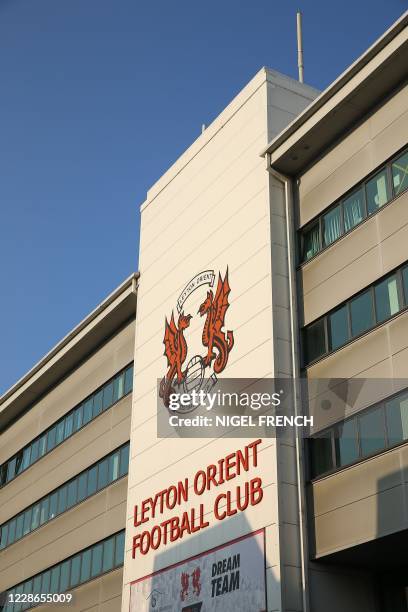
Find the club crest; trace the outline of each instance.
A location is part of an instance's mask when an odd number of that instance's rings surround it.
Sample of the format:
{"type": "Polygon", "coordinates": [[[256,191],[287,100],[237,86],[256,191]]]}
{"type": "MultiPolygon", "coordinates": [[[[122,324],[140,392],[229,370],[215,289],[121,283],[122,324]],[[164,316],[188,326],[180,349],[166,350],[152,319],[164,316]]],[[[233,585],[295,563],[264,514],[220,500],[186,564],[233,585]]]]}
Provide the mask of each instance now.
{"type": "Polygon", "coordinates": [[[217,377],[226,367],[230,352],[234,345],[234,336],[233,331],[224,329],[226,313],[229,307],[229,300],[230,288],[227,269],[223,278],[219,272],[215,296],[213,289],[215,278],[214,270],[208,270],[200,273],[190,280],[181,293],[177,301],[177,315],[172,311],[169,321],[166,316],[163,345],[165,346],[164,355],[167,359],[167,371],[160,384],[159,394],[167,407],[169,403],[169,396],[181,387],[185,392],[198,391],[203,387],[204,378],[206,381],[206,390],[215,384],[217,377]],[[185,305],[195,291],[206,286],[209,286],[195,316],[199,317],[204,321],[201,338],[202,346],[206,350],[201,354],[197,354],[190,358],[186,364],[189,348],[187,339],[188,329],[193,316],[187,312],[185,305]]]}

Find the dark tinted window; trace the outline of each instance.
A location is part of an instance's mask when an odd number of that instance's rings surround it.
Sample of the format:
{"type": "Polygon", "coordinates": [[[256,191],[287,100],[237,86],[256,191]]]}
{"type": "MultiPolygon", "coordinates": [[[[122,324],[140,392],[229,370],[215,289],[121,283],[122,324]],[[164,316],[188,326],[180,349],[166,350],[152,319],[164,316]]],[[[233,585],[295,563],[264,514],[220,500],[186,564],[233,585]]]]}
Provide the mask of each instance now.
{"type": "Polygon", "coordinates": [[[375,409],[367,411],[359,417],[360,437],[361,452],[363,456],[367,456],[385,448],[386,443],[385,436],[385,428],[384,411],[382,407],[380,407],[375,409]]]}
{"type": "Polygon", "coordinates": [[[327,246],[339,238],[343,232],[342,230],[341,211],[341,207],[342,206],[338,205],[323,216],[323,245],[327,246]]]}
{"type": "Polygon", "coordinates": [[[303,236],[303,249],[302,258],[304,261],[309,259],[318,253],[320,249],[319,225],[318,223],[305,232],[303,236]]]}
{"type": "Polygon", "coordinates": [[[311,439],[312,455],[312,472],[314,476],[327,472],[333,469],[332,437],[330,432],[311,439]]]}
{"type": "Polygon", "coordinates": [[[95,465],[88,473],[88,495],[91,495],[96,492],[97,484],[97,468],[95,465]]]}
{"type": "Polygon", "coordinates": [[[347,306],[345,305],[332,313],[329,318],[330,340],[330,348],[333,350],[345,344],[349,339],[349,333],[348,310],[347,306]]]}
{"type": "Polygon", "coordinates": [[[98,482],[97,486],[98,490],[105,487],[107,485],[108,481],[108,460],[106,459],[100,463],[98,467],[98,482]]]}
{"type": "Polygon", "coordinates": [[[68,560],[61,564],[60,583],[59,591],[62,593],[66,591],[67,591],[69,584],[70,562],[71,564],[70,560],[68,560]]]}
{"type": "Polygon", "coordinates": [[[102,409],[102,401],[103,391],[101,390],[94,396],[93,413],[94,417],[95,417],[101,413],[102,409]]]}
{"type": "Polygon", "coordinates": [[[57,513],[59,514],[65,511],[67,506],[67,486],[63,486],[59,491],[58,496],[58,502],[57,513]]]}
{"type": "Polygon", "coordinates": [[[81,583],[86,581],[89,580],[90,576],[91,566],[91,557],[92,551],[88,550],[82,553],[81,566],[81,570],[80,579],[81,583]]]}
{"type": "Polygon", "coordinates": [[[47,443],[47,452],[48,452],[54,448],[56,443],[56,427],[54,427],[48,432],[47,443]]]}
{"type": "Polygon", "coordinates": [[[371,328],[374,323],[373,313],[372,296],[371,290],[368,290],[355,298],[350,303],[352,335],[356,336],[371,328]]]}
{"type": "Polygon", "coordinates": [[[70,586],[74,587],[75,586],[79,584],[80,580],[80,570],[81,560],[81,556],[80,554],[76,556],[71,560],[71,569],[70,586]]]}
{"type": "Polygon", "coordinates": [[[85,424],[89,422],[92,418],[92,415],[93,399],[91,398],[84,403],[83,408],[83,424],[85,424]]]}
{"type": "Polygon", "coordinates": [[[388,444],[391,446],[408,439],[408,393],[406,393],[387,402],[386,403],[386,414],[388,438],[388,444]]]}
{"type": "Polygon", "coordinates": [[[69,508],[76,504],[77,500],[77,479],[75,479],[68,484],[67,493],[67,508],[69,508]]]}
{"type": "Polygon", "coordinates": [[[119,477],[123,476],[128,473],[129,455],[129,444],[124,447],[121,450],[120,464],[119,477]]]}
{"type": "Polygon", "coordinates": [[[103,545],[103,563],[102,572],[106,572],[113,568],[114,562],[114,537],[105,541],[103,545]]]}
{"type": "Polygon", "coordinates": [[[124,560],[124,554],[125,536],[125,532],[122,532],[116,536],[115,549],[115,566],[118,566],[123,564],[124,560]]]}
{"type": "Polygon", "coordinates": [[[92,553],[91,570],[91,577],[94,577],[98,575],[102,572],[102,563],[103,543],[93,547],[92,553]]]}
{"type": "Polygon", "coordinates": [[[127,368],[125,372],[125,386],[124,390],[125,394],[127,394],[132,390],[133,384],[133,365],[127,368]]]}
{"type": "Polygon", "coordinates": [[[65,420],[65,426],[64,437],[66,438],[72,435],[73,431],[73,413],[72,413],[68,415],[65,420]]]}
{"type": "Polygon", "coordinates": [[[82,501],[87,495],[87,471],[79,476],[78,483],[78,501],[82,501]]]}
{"type": "Polygon", "coordinates": [[[357,429],[355,420],[351,419],[338,426],[335,435],[336,456],[337,464],[340,466],[346,465],[355,461],[358,457],[358,450],[357,429]]]}
{"type": "Polygon", "coordinates": [[[324,319],[321,319],[306,328],[306,351],[308,363],[316,359],[326,353],[325,330],[325,324],[324,319]]]}
{"type": "Polygon", "coordinates": [[[111,382],[105,386],[103,390],[103,402],[102,406],[103,410],[107,409],[113,402],[113,382],[111,382]]]}

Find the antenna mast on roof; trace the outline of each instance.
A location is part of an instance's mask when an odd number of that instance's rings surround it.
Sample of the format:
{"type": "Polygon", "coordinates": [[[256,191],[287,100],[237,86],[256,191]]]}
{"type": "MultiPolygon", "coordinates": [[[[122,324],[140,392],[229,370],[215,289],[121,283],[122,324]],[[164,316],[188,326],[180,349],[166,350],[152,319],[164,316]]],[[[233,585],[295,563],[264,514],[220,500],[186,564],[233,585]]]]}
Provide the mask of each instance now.
{"type": "Polygon", "coordinates": [[[304,69],[303,60],[303,54],[302,31],[302,15],[299,9],[297,12],[297,37],[298,59],[298,66],[299,82],[302,83],[304,82],[304,74],[303,67],[304,69]]]}

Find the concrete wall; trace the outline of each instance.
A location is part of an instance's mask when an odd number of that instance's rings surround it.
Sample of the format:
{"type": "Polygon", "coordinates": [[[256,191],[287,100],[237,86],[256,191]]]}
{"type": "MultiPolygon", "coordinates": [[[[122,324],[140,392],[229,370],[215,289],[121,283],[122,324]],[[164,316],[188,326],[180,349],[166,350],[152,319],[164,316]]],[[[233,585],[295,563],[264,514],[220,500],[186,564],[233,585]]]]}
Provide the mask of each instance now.
{"type": "MultiPolygon", "coordinates": [[[[156,381],[166,373],[166,361],[163,355],[164,317],[170,317],[180,293],[189,280],[202,270],[211,269],[224,275],[228,265],[231,290],[225,328],[234,331],[235,343],[222,377],[271,377],[276,373],[288,375],[291,371],[289,352],[287,272],[285,217],[282,188],[270,179],[259,153],[273,132],[278,132],[293,116],[289,106],[293,96],[293,110],[306,105],[312,96],[312,90],[279,75],[262,70],[245,88],[149,192],[142,210],[135,366],[135,390],[133,403],[123,610],[129,610],[129,582],[169,565],[261,527],[266,527],[266,556],[269,610],[300,610],[302,605],[300,584],[296,478],[291,444],[276,445],[274,440],[263,440],[257,473],[262,475],[264,490],[263,502],[230,519],[227,524],[216,523],[210,511],[207,518],[212,528],[166,546],[165,550],[131,559],[131,541],[137,531],[133,525],[133,508],[145,498],[233,451],[251,441],[246,439],[158,439],[156,431],[156,381]],[[274,341],[281,342],[282,350],[276,350],[274,341]],[[276,260],[276,274],[271,272],[276,260]]],[[[186,334],[190,350],[184,366],[194,354],[206,354],[200,340],[204,321],[196,314],[204,294],[197,290],[185,304],[185,312],[194,315],[186,334]]],[[[200,501],[210,508],[214,496],[228,489],[225,485],[202,496],[200,501]]],[[[248,478],[245,474],[233,480],[233,488],[248,478]]],[[[161,521],[174,515],[174,511],[160,516],[161,521]]],[[[198,504],[193,498],[183,509],[198,504]]]]}

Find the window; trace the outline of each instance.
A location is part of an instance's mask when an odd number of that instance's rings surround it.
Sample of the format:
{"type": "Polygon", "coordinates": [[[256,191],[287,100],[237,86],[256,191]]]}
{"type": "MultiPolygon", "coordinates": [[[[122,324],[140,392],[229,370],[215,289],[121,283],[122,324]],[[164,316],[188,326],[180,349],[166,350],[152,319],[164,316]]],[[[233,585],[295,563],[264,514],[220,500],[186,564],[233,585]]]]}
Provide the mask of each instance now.
{"type": "Polygon", "coordinates": [[[323,216],[323,245],[327,246],[336,240],[341,236],[343,232],[342,228],[341,211],[341,207],[342,206],[338,205],[323,216]]]}
{"type": "Polygon", "coordinates": [[[115,566],[118,566],[123,564],[124,560],[124,556],[125,536],[125,532],[123,531],[116,536],[115,547],[115,566]]]}
{"type": "Polygon", "coordinates": [[[67,492],[67,508],[70,508],[77,503],[77,479],[72,480],[68,485],[67,492]]]}
{"type": "Polygon", "coordinates": [[[120,467],[119,476],[121,477],[128,473],[129,457],[129,444],[128,444],[122,448],[120,454],[120,467]]]}
{"type": "Polygon", "coordinates": [[[325,324],[324,318],[323,318],[312,324],[306,328],[306,349],[308,363],[316,359],[326,353],[325,324]]]}
{"type": "Polygon", "coordinates": [[[408,439],[408,393],[404,393],[403,395],[386,402],[386,414],[388,438],[388,444],[391,446],[408,439]]]}
{"type": "Polygon", "coordinates": [[[31,455],[30,460],[31,458],[31,463],[33,463],[36,461],[37,461],[39,454],[39,440],[35,440],[31,446],[31,455]]]}
{"type": "Polygon", "coordinates": [[[24,514],[22,513],[17,517],[16,524],[16,540],[21,538],[23,534],[23,530],[24,514]]]}
{"type": "Polygon", "coordinates": [[[91,566],[91,557],[92,551],[90,550],[86,550],[82,555],[81,563],[81,567],[80,582],[82,583],[88,580],[89,580],[90,576],[91,566]]]}
{"type": "Polygon", "coordinates": [[[86,401],[83,406],[83,424],[87,424],[92,418],[92,407],[93,399],[91,398],[86,401]]]}
{"type": "Polygon", "coordinates": [[[24,514],[23,531],[23,535],[25,535],[30,532],[31,526],[31,516],[32,510],[31,508],[27,510],[26,510],[24,514]]]}
{"type": "Polygon", "coordinates": [[[15,542],[16,524],[16,520],[14,519],[10,521],[8,525],[8,545],[10,545],[15,542]]]}
{"type": "Polygon", "coordinates": [[[391,316],[399,312],[400,308],[400,303],[398,289],[398,284],[396,275],[393,275],[375,286],[375,294],[376,316],[378,322],[381,322],[387,319],[391,316]]]}
{"type": "Polygon", "coordinates": [[[125,374],[125,394],[127,394],[132,390],[133,386],[133,364],[126,369],[125,374]]]}
{"type": "Polygon", "coordinates": [[[50,591],[50,585],[51,573],[50,571],[46,571],[43,575],[42,579],[41,592],[42,593],[49,593],[50,591]]]}
{"type": "Polygon", "coordinates": [[[38,503],[33,507],[32,512],[32,516],[30,532],[34,530],[39,526],[40,522],[40,503],[38,503]]]}
{"type": "Polygon", "coordinates": [[[42,436],[39,441],[39,456],[41,457],[46,453],[47,443],[47,436],[46,434],[42,436]]]}
{"type": "Polygon", "coordinates": [[[65,422],[64,438],[67,438],[71,436],[73,432],[73,414],[71,413],[66,417],[65,422]]]}
{"type": "Polygon", "coordinates": [[[0,536],[0,549],[2,549],[6,547],[8,536],[8,525],[6,524],[2,526],[0,536]]]}
{"type": "Polygon", "coordinates": [[[94,418],[101,413],[102,409],[102,401],[103,391],[101,390],[95,395],[94,399],[93,412],[94,418]]]}
{"type": "Polygon", "coordinates": [[[402,277],[405,300],[405,303],[408,304],[408,267],[404,267],[402,271],[402,277]]]}
{"type": "Polygon", "coordinates": [[[71,565],[70,587],[74,587],[78,585],[80,580],[80,570],[81,560],[81,556],[80,554],[72,558],[71,565]]]}
{"type": "Polygon", "coordinates": [[[56,441],[56,431],[57,429],[55,425],[48,433],[47,442],[47,452],[49,452],[55,447],[56,441]]]}
{"type": "Polygon", "coordinates": [[[363,191],[360,187],[359,189],[349,196],[343,201],[344,223],[345,232],[349,231],[357,225],[363,220],[365,216],[364,207],[364,200],[363,191]]]}
{"type": "Polygon", "coordinates": [[[98,482],[97,486],[98,490],[102,489],[103,488],[107,485],[108,481],[108,460],[106,459],[100,463],[98,467],[98,482]]]}
{"type": "Polygon", "coordinates": [[[25,470],[30,464],[31,446],[29,446],[25,448],[23,453],[22,470],[25,470]]]}
{"type": "Polygon", "coordinates": [[[7,476],[7,481],[9,481],[13,479],[15,475],[16,471],[16,458],[14,458],[9,462],[7,476]]]}
{"type": "Polygon", "coordinates": [[[101,543],[93,548],[92,552],[91,573],[91,577],[94,577],[102,573],[102,562],[103,544],[101,543]]]}
{"type": "Polygon", "coordinates": [[[311,439],[312,451],[312,472],[314,476],[327,472],[333,469],[332,437],[331,432],[329,432],[311,439]]]}
{"type": "Polygon", "coordinates": [[[355,419],[350,420],[345,422],[337,427],[337,436],[335,441],[336,449],[336,458],[338,466],[343,466],[351,463],[357,459],[358,457],[357,429],[355,419]]]}
{"type": "Polygon", "coordinates": [[[60,514],[66,510],[67,504],[67,488],[69,488],[65,485],[59,489],[58,495],[58,499],[57,514],[60,514]]]}
{"type": "Polygon", "coordinates": [[[396,196],[403,192],[404,190],[408,188],[408,150],[396,160],[392,164],[392,176],[394,193],[396,196]]]}
{"type": "Polygon", "coordinates": [[[359,417],[359,421],[361,444],[361,450],[362,456],[367,456],[385,448],[386,444],[385,435],[384,409],[380,407],[365,412],[364,414],[359,417]]]}
{"type": "Polygon", "coordinates": [[[56,443],[57,445],[61,443],[63,441],[64,437],[64,427],[65,423],[64,421],[60,421],[57,425],[56,439],[56,443]]]}
{"type": "Polygon", "coordinates": [[[122,373],[117,376],[116,376],[114,380],[113,393],[113,402],[117,401],[123,396],[124,392],[124,374],[122,373]]]}
{"type": "Polygon", "coordinates": [[[102,572],[106,572],[112,569],[114,564],[114,538],[110,538],[104,542],[103,549],[103,561],[102,572]]]}
{"type": "Polygon", "coordinates": [[[82,406],[80,406],[74,410],[74,418],[73,431],[77,431],[82,425],[82,406]]]}
{"type": "Polygon", "coordinates": [[[351,320],[352,335],[357,336],[369,329],[373,326],[374,323],[372,297],[372,293],[370,289],[351,300],[350,304],[351,320]]]}
{"type": "Polygon", "coordinates": [[[70,565],[71,563],[69,559],[68,561],[63,562],[61,566],[60,581],[59,592],[62,593],[68,590],[69,582],[70,565]]]}
{"type": "Polygon", "coordinates": [[[94,467],[89,471],[88,476],[88,496],[89,496],[95,493],[97,488],[97,467],[94,467]]]}
{"type": "Polygon", "coordinates": [[[302,258],[304,262],[310,259],[320,251],[320,236],[319,225],[317,222],[313,227],[305,232],[303,236],[303,247],[302,258]]]}
{"type": "Polygon", "coordinates": [[[390,198],[389,193],[386,168],[384,169],[366,183],[367,205],[368,214],[372,214],[385,204],[387,203],[390,198]]]}
{"type": "Polygon", "coordinates": [[[50,593],[58,593],[59,591],[60,567],[59,565],[51,569],[50,593]]]}
{"type": "Polygon", "coordinates": [[[349,339],[349,330],[348,309],[347,304],[332,313],[329,318],[330,342],[330,346],[331,350],[334,350],[345,344],[349,339]]]}
{"type": "Polygon", "coordinates": [[[49,497],[46,497],[41,503],[40,519],[40,523],[41,525],[48,521],[49,519],[49,497]]]}
{"type": "Polygon", "coordinates": [[[113,403],[113,382],[111,382],[104,387],[103,392],[103,400],[102,409],[105,410],[113,403]]]}
{"type": "Polygon", "coordinates": [[[109,458],[108,480],[111,482],[115,480],[119,477],[119,468],[120,454],[121,453],[117,452],[109,458]]]}
{"type": "Polygon", "coordinates": [[[51,495],[50,499],[49,514],[50,519],[54,518],[55,517],[57,513],[58,493],[59,492],[56,492],[51,495]]]}
{"type": "Polygon", "coordinates": [[[87,498],[87,471],[79,476],[78,483],[78,502],[82,501],[86,496],[87,498]]]}

